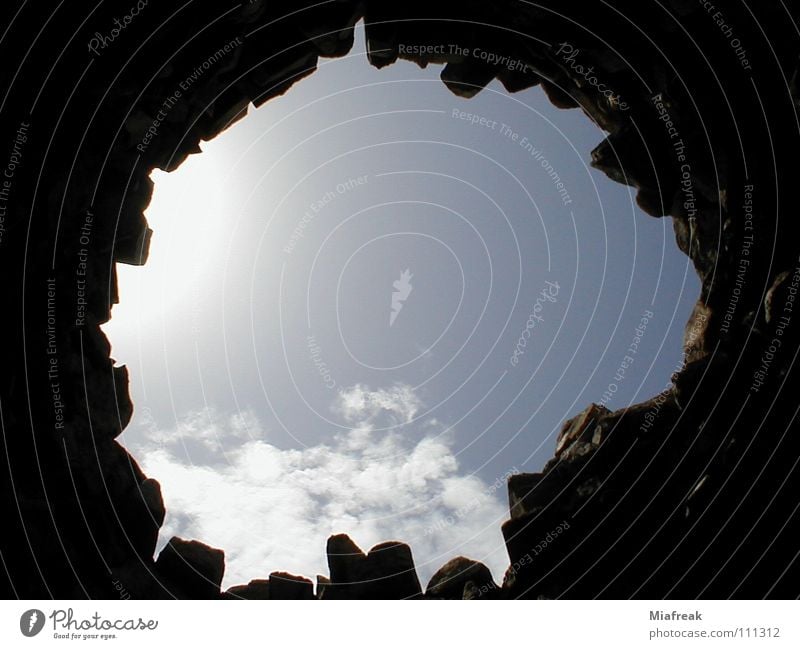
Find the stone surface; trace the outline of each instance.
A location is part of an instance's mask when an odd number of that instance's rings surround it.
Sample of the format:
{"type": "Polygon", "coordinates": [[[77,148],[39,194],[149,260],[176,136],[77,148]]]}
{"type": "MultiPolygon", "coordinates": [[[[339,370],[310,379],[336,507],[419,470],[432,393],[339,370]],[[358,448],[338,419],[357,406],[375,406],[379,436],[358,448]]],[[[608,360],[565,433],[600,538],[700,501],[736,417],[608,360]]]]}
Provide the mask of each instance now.
{"type": "Polygon", "coordinates": [[[329,578],[323,575],[317,575],[316,580],[316,584],[315,597],[318,599],[323,599],[325,598],[324,594],[327,587],[331,583],[329,578]]]}
{"type": "Polygon", "coordinates": [[[375,599],[414,599],[421,596],[422,592],[419,580],[417,576],[411,549],[407,544],[394,541],[389,541],[377,545],[371,548],[367,556],[367,591],[370,598],[375,599]]]}
{"type": "MultiPolygon", "coordinates": [[[[742,48],[739,52],[698,2],[624,3],[624,20],[614,3],[576,3],[340,1],[305,5],[286,1],[194,4],[181,21],[169,21],[170,3],[153,3],[99,56],[86,52],[92,35],[112,24],[119,7],[103,2],[91,15],[73,7],[46,24],[40,6],[11,0],[0,7],[3,24],[16,20],[1,44],[0,84],[4,89],[1,168],[16,158],[12,185],[0,185],[0,290],[8,317],[0,322],[4,353],[0,389],[4,433],[0,469],[0,548],[7,571],[0,575],[0,595],[33,599],[118,597],[115,582],[133,597],[218,597],[223,565],[222,552],[178,540],[153,563],[154,539],[164,514],[157,488],[116,440],[132,416],[127,370],[116,366],[101,326],[117,301],[116,264],[146,262],[150,232],[144,213],[152,193],[151,170],[174,170],[206,140],[317,69],[319,56],[344,55],[352,45],[352,25],[364,18],[370,63],[380,68],[402,58],[422,65],[445,64],[443,79],[460,96],[469,96],[496,77],[510,92],[539,84],[558,107],[577,106],[608,134],[591,155],[594,166],[632,188],[647,213],[671,218],[677,244],[690,259],[701,281],[701,293],[685,333],[686,358],[643,403],[569,424],[551,461],[537,473],[510,481],[511,518],[503,527],[511,563],[501,592],[503,597],[796,598],[800,572],[796,556],[798,478],[793,465],[800,452],[794,402],[800,383],[795,358],[800,345],[796,302],[799,248],[792,221],[797,172],[800,39],[793,28],[798,2],[727,4],[723,12],[742,48]],[[511,70],[456,53],[418,55],[405,51],[406,44],[459,44],[519,60],[523,69],[511,70]],[[200,63],[227,44],[229,48],[164,117],[147,145],[139,148],[167,98],[200,63]],[[54,358],[58,366],[60,418],[56,423],[52,382],[46,370],[54,358]],[[582,72],[587,68],[615,92],[613,101],[582,72]],[[79,296],[76,276],[87,278],[79,296]]],[[[369,557],[342,538],[327,545],[331,577],[322,598],[371,597],[365,577],[412,574],[369,557]]],[[[410,577],[393,581],[396,597],[415,589],[410,577]]],[[[407,565],[408,557],[398,549],[390,565],[407,565]]],[[[473,598],[480,589],[475,581],[461,593],[473,598]]]]}
{"type": "Polygon", "coordinates": [[[490,569],[482,563],[463,557],[456,557],[448,562],[433,575],[428,583],[425,593],[426,598],[435,599],[457,600],[462,599],[492,599],[500,595],[500,590],[493,578],[490,569]]]}
{"type": "Polygon", "coordinates": [[[187,541],[174,536],[159,554],[155,567],[159,577],[164,583],[169,593],[182,598],[197,599],[213,599],[219,596],[225,565],[224,552],[197,541],[187,541]]]}
{"type": "Polygon", "coordinates": [[[142,555],[147,558],[152,558],[156,548],[159,530],[165,519],[166,511],[162,497],[160,485],[156,480],[149,478],[143,481],[139,487],[132,495],[135,505],[139,505],[138,499],[144,507],[146,513],[136,520],[134,524],[137,530],[144,538],[140,545],[142,546],[142,555]]]}
{"type": "Polygon", "coordinates": [[[330,581],[323,586],[322,599],[412,599],[421,596],[421,588],[416,572],[410,547],[402,543],[391,541],[376,545],[366,555],[347,535],[336,535],[329,538],[327,548],[330,573],[330,581]]]}
{"type": "Polygon", "coordinates": [[[270,579],[256,579],[249,582],[245,585],[238,585],[230,588],[225,592],[229,599],[264,600],[270,599],[270,579]]]}
{"type": "Polygon", "coordinates": [[[540,485],[544,474],[538,473],[531,473],[529,474],[517,474],[509,478],[508,483],[509,510],[512,518],[517,518],[522,516],[534,507],[533,503],[538,502],[537,497],[542,498],[537,493],[538,489],[540,493],[544,490],[540,485]]]}
{"type": "Polygon", "coordinates": [[[272,572],[269,577],[270,599],[279,600],[310,600],[314,598],[313,582],[309,579],[284,572],[272,572]]]}
{"type": "Polygon", "coordinates": [[[569,420],[564,424],[560,433],[557,439],[555,453],[557,457],[571,445],[576,442],[591,440],[594,434],[594,429],[598,422],[599,417],[610,412],[602,405],[592,404],[577,416],[569,420]]]}
{"type": "Polygon", "coordinates": [[[332,536],[328,539],[326,551],[330,577],[330,582],[325,586],[323,599],[354,599],[353,594],[363,588],[366,572],[366,555],[347,535],[342,534],[332,536]]]}

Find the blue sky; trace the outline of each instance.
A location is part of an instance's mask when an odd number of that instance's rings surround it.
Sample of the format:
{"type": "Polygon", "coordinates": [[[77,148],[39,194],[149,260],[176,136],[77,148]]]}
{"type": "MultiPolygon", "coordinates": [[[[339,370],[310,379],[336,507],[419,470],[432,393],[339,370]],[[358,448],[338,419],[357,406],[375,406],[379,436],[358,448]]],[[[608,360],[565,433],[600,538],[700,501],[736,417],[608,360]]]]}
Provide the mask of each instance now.
{"type": "Polygon", "coordinates": [[[423,582],[445,561],[462,553],[488,563],[499,581],[507,561],[499,527],[508,514],[504,478],[511,472],[538,470],[552,454],[559,426],[613,386],[612,410],[660,393],[678,363],[683,326],[700,289],[689,262],[676,248],[670,220],[649,218],[636,208],[633,193],[588,167],[590,152],[604,136],[580,110],[555,110],[538,88],[509,96],[496,81],[470,101],[451,95],[438,78],[441,68],[400,62],[379,72],[367,64],[360,26],[356,46],[348,58],[322,61],[318,72],[232,126],[171,174],[154,171],[155,194],[147,215],[155,232],[147,266],[119,268],[120,300],[107,327],[117,361],[130,367],[136,416],[121,440],[162,485],[169,513],[163,535],[194,537],[227,550],[226,586],[284,569],[309,575],[326,572],[324,541],[330,533],[347,532],[364,548],[395,537],[411,544],[423,582]],[[623,379],[616,378],[644,313],[654,313],[623,379]]]}

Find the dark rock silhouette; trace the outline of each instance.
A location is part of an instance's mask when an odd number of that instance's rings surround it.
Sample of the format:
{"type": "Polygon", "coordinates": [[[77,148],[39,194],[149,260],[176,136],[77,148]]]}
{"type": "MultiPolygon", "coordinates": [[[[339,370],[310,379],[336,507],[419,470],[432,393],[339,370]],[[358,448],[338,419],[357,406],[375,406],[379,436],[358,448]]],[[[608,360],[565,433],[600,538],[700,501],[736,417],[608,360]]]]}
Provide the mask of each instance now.
{"type": "MultiPolygon", "coordinates": [[[[795,598],[798,594],[798,436],[796,418],[798,329],[795,299],[800,279],[793,215],[797,170],[800,43],[790,18],[798,14],[796,1],[729,4],[723,11],[736,36],[729,39],[699,3],[677,0],[655,2],[407,2],[343,0],[335,3],[273,2],[195,4],[177,20],[169,19],[174,7],[152,2],[115,42],[86,51],[94,33],[112,22],[117,7],[103,2],[88,19],[77,7],[61,11],[33,43],[50,9],[6,1],[0,9],[3,26],[13,24],[2,44],[2,168],[9,172],[0,182],[0,288],[7,317],[2,319],[0,510],[1,595],[31,599],[117,597],[116,583],[134,597],[220,597],[224,555],[199,543],[173,539],[155,562],[153,553],[164,510],[155,476],[148,478],[116,439],[132,417],[127,370],[114,364],[102,326],[117,300],[116,263],[145,264],[151,232],[143,214],[152,194],[151,169],[173,170],[217,133],[315,70],[319,56],[341,56],[351,49],[355,21],[365,20],[369,62],[379,68],[404,58],[422,65],[445,64],[442,79],[455,94],[469,98],[496,77],[510,93],[541,84],[553,104],[565,108],[578,106],[609,135],[592,153],[593,166],[634,189],[640,207],[654,217],[670,216],[679,248],[691,258],[703,287],[685,334],[686,361],[650,401],[614,412],[592,407],[566,425],[554,458],[537,474],[511,478],[511,519],[503,526],[510,562],[501,597],[795,598]],[[459,51],[408,53],[406,45],[458,44],[459,51]],[[175,105],[163,111],[164,103],[191,74],[195,78],[175,105]],[[478,49],[505,57],[505,63],[483,61],[461,51],[478,49]]],[[[322,598],[415,597],[420,591],[408,546],[392,542],[364,553],[344,536],[328,541],[330,581],[317,580],[322,598]]],[[[252,582],[226,595],[274,595],[275,576],[268,585],[252,582]]],[[[277,592],[307,594],[307,582],[281,578],[277,592]]],[[[461,597],[479,596],[485,575],[462,584],[461,597]]]]}
{"type": "Polygon", "coordinates": [[[159,579],[167,584],[170,590],[181,594],[182,598],[197,599],[211,599],[219,597],[225,564],[223,551],[215,549],[197,541],[186,541],[174,536],[160,553],[155,564],[155,569],[159,579]]]}
{"type": "Polygon", "coordinates": [[[270,599],[277,600],[307,600],[314,599],[314,590],[312,581],[301,576],[294,575],[284,572],[272,572],[269,577],[269,587],[270,599]]]}
{"type": "Polygon", "coordinates": [[[448,562],[434,574],[427,585],[425,594],[427,598],[452,600],[463,599],[491,599],[499,596],[499,588],[495,582],[488,567],[479,562],[462,557],[456,557],[448,562]]]}
{"type": "Polygon", "coordinates": [[[413,560],[411,550],[408,545],[396,542],[388,542],[377,545],[366,554],[346,535],[336,535],[329,538],[327,546],[328,563],[330,571],[330,582],[324,585],[323,599],[411,599],[420,597],[422,593],[413,560]]]}
{"type": "Polygon", "coordinates": [[[267,600],[270,599],[270,583],[269,579],[256,579],[251,581],[244,585],[233,586],[224,592],[227,599],[267,600]]]}

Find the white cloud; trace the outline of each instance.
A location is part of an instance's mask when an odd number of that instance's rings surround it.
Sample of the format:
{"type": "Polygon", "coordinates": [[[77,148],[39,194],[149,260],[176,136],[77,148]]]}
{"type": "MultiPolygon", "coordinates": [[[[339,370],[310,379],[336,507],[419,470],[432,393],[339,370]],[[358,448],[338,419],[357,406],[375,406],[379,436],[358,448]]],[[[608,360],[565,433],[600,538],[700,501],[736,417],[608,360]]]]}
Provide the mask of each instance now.
{"type": "Polygon", "coordinates": [[[435,570],[452,557],[463,554],[485,562],[499,581],[508,562],[499,525],[508,517],[503,480],[489,486],[475,476],[461,475],[450,437],[436,420],[421,421],[414,431],[376,430],[375,422],[387,413],[401,423],[411,422],[422,406],[409,386],[399,385],[387,390],[372,390],[360,385],[340,393],[336,406],[354,425],[349,433],[332,436],[331,442],[300,450],[278,448],[265,441],[262,427],[252,412],[225,418],[212,411],[190,414],[174,431],[149,433],[149,444],[134,451],[147,473],[161,482],[168,513],[162,533],[162,543],[175,534],[225,549],[227,564],[224,586],[265,577],[273,570],[286,570],[314,578],[314,573],[327,574],[325,546],[329,534],[347,533],[365,550],[379,542],[396,539],[410,543],[423,587],[435,570]],[[187,438],[199,440],[210,450],[224,450],[224,462],[213,456],[201,465],[186,458],[185,445],[187,438]],[[417,442],[408,438],[413,432],[422,436],[417,442]]]}
{"type": "Polygon", "coordinates": [[[365,386],[358,384],[350,388],[340,391],[334,408],[349,422],[370,422],[385,412],[392,416],[398,421],[404,423],[410,423],[422,405],[410,386],[403,384],[397,384],[388,389],[371,390],[365,386]]]}
{"type": "Polygon", "coordinates": [[[255,414],[249,411],[232,415],[227,420],[211,408],[204,408],[187,414],[176,424],[174,429],[166,431],[159,430],[151,415],[146,414],[139,425],[146,429],[146,435],[149,442],[161,446],[190,442],[200,443],[207,451],[218,452],[230,448],[233,443],[263,436],[263,429],[255,414]]]}

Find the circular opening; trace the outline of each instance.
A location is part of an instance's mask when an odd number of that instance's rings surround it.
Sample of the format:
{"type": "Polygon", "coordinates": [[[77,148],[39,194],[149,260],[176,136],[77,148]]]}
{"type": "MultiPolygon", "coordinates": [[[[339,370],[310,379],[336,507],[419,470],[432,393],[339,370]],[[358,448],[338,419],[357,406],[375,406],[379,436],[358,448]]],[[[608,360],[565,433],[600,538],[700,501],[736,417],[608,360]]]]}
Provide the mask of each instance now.
{"type": "Polygon", "coordinates": [[[121,440],[162,485],[168,511],[161,542],[176,534],[226,549],[226,586],[277,570],[325,573],[324,541],[331,533],[348,533],[364,548],[394,537],[410,543],[423,582],[447,559],[464,554],[488,564],[498,578],[509,563],[499,526],[508,516],[505,479],[512,473],[537,470],[550,458],[561,423],[592,401],[615,410],[659,393],[681,360],[681,335],[699,288],[689,262],[675,247],[670,223],[642,215],[629,189],[612,183],[588,165],[588,153],[603,136],[579,111],[557,111],[537,87],[511,96],[495,81],[468,102],[448,92],[434,71],[403,62],[381,71],[368,67],[360,30],[349,56],[324,62],[319,72],[230,127],[171,173],[154,171],[155,191],[147,216],[155,231],[147,267],[119,269],[121,301],[106,328],[117,360],[130,366],[136,415],[121,440]]]}

